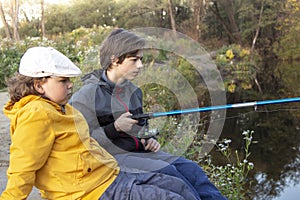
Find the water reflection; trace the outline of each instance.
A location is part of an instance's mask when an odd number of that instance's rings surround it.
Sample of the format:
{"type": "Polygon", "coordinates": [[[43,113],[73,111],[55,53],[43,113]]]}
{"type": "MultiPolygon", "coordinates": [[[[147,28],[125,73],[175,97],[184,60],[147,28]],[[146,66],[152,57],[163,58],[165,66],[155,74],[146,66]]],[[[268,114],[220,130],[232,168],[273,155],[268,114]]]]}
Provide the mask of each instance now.
{"type": "Polygon", "coordinates": [[[221,137],[224,138],[230,138],[232,141],[231,148],[242,151],[244,145],[241,133],[244,130],[254,130],[253,138],[254,144],[251,145],[250,149],[251,155],[248,159],[254,163],[254,168],[249,175],[249,181],[253,182],[249,188],[249,199],[273,199],[281,195],[286,188],[292,187],[300,181],[299,172],[300,174],[300,134],[299,123],[300,103],[291,103],[293,104],[281,105],[272,105],[267,107],[258,108],[257,111],[246,109],[227,110],[227,119],[221,137]]]}
{"type": "Polygon", "coordinates": [[[299,184],[291,187],[285,188],[285,190],[280,194],[281,195],[277,197],[273,200],[299,200],[300,192],[300,183],[297,183],[299,184]]]}

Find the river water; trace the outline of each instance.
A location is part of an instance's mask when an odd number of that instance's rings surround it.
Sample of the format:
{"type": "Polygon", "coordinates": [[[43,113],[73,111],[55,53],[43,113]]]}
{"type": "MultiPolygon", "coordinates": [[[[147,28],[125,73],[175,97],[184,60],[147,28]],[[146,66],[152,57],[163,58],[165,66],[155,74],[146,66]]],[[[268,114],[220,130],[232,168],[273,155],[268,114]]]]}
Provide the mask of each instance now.
{"type": "Polygon", "coordinates": [[[249,175],[249,179],[252,183],[249,189],[251,198],[257,200],[265,199],[276,200],[294,200],[299,199],[300,193],[300,137],[300,102],[281,105],[271,105],[260,108],[231,110],[227,110],[227,116],[221,137],[224,138],[229,138],[232,140],[231,147],[234,152],[235,149],[242,151],[244,143],[241,134],[244,130],[254,130],[253,141],[250,147],[250,154],[249,161],[254,163],[254,168],[249,175]]]}

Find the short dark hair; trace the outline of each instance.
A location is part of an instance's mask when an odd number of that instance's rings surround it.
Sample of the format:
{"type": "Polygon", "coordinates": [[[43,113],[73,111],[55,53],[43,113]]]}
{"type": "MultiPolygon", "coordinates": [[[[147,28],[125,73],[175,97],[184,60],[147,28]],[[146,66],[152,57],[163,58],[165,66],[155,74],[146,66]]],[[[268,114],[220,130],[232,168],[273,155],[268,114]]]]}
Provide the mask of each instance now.
{"type": "Polygon", "coordinates": [[[144,39],[129,31],[119,28],[114,30],[113,30],[106,38],[102,43],[101,47],[100,48],[100,63],[103,69],[108,69],[111,65],[112,61],[115,59],[120,59],[123,55],[127,54],[131,54],[135,56],[139,50],[143,49],[145,45],[145,41],[144,39]]]}
{"type": "Polygon", "coordinates": [[[135,50],[124,54],[119,57],[118,58],[117,64],[118,62],[118,64],[122,64],[125,59],[126,58],[133,57],[137,56],[137,55],[139,51],[140,50],[135,50]]]}
{"type": "Polygon", "coordinates": [[[10,78],[6,80],[11,103],[13,104],[17,102],[22,98],[29,95],[41,95],[34,87],[34,83],[37,79],[43,82],[49,77],[41,77],[37,78],[21,75],[21,74],[17,72],[10,78]]]}

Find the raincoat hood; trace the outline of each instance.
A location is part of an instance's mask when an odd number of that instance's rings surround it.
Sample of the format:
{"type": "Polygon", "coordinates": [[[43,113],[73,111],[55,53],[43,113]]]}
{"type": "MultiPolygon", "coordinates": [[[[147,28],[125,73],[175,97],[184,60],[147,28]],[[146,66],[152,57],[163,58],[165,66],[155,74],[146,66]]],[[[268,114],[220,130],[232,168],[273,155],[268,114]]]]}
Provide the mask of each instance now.
{"type": "Polygon", "coordinates": [[[9,100],[5,106],[4,105],[3,111],[6,116],[11,120],[12,120],[17,112],[23,108],[26,107],[27,104],[33,101],[39,100],[44,101],[52,105],[57,111],[62,112],[63,112],[63,106],[61,106],[49,100],[43,98],[39,96],[33,95],[29,95],[23,98],[19,101],[14,104],[10,101],[9,100]]]}

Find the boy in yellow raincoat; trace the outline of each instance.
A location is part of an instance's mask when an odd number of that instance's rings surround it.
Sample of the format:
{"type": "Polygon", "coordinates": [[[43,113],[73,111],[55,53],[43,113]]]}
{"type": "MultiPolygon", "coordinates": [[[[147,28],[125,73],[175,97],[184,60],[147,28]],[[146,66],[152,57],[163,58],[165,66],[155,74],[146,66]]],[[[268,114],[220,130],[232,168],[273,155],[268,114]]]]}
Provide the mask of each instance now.
{"type": "Polygon", "coordinates": [[[50,47],[34,47],[27,50],[21,60],[18,73],[8,80],[8,89],[10,96],[10,101],[4,106],[4,113],[10,120],[10,133],[11,137],[10,156],[10,164],[7,172],[8,180],[6,188],[0,197],[1,200],[20,199],[26,199],[34,186],[38,188],[45,199],[85,199],[89,200],[100,199],[133,200],[144,199],[200,199],[195,197],[188,186],[181,180],[167,175],[152,173],[135,174],[120,171],[118,164],[115,159],[94,140],[89,135],[88,125],[80,112],[67,103],[71,94],[72,84],[70,77],[80,76],[81,72],[65,55],[50,47]]]}

